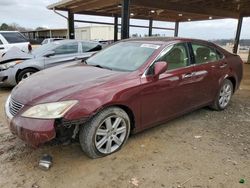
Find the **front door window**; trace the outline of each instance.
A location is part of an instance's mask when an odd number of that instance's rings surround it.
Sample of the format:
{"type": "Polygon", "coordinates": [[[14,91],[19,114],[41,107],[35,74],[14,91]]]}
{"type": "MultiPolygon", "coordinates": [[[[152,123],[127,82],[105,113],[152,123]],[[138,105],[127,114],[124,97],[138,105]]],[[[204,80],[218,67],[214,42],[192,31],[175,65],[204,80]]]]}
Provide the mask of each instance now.
{"type": "Polygon", "coordinates": [[[189,64],[189,60],[187,50],[185,43],[178,43],[180,44],[176,44],[168,48],[167,47],[165,54],[163,51],[163,53],[157,61],[157,62],[162,61],[164,61],[168,63],[168,70],[172,70],[177,69],[188,66],[189,64]]]}

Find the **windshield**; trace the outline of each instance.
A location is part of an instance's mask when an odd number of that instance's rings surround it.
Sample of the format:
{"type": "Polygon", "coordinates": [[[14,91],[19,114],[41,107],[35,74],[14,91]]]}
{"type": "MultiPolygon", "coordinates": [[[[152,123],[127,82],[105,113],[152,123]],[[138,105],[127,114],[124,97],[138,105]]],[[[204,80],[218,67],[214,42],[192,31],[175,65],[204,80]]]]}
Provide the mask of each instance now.
{"type": "Polygon", "coordinates": [[[28,42],[28,41],[21,33],[17,32],[2,32],[0,33],[8,42],[9,43],[21,43],[28,42]]]}
{"type": "Polygon", "coordinates": [[[32,52],[33,55],[37,56],[41,56],[46,52],[50,50],[55,49],[53,48],[59,45],[58,43],[48,43],[50,44],[45,44],[39,47],[34,49],[32,52]]]}
{"type": "Polygon", "coordinates": [[[117,44],[105,49],[87,60],[86,62],[89,66],[90,65],[106,68],[114,70],[127,71],[133,71],[137,70],[140,66],[144,64],[146,61],[160,46],[151,44],[146,44],[134,42],[121,42],[117,44]]]}

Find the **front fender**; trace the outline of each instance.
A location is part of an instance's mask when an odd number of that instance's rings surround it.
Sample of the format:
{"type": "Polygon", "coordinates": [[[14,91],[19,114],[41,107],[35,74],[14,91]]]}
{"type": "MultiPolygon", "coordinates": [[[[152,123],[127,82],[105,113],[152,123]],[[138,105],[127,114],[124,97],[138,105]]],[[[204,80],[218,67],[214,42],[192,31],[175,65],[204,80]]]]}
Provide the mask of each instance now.
{"type": "Polygon", "coordinates": [[[34,68],[38,70],[42,70],[44,67],[44,62],[42,60],[28,59],[30,60],[26,60],[21,63],[17,65],[16,65],[18,70],[22,70],[28,68],[34,68]]]}
{"type": "Polygon", "coordinates": [[[71,97],[71,100],[74,99],[78,98],[79,103],[75,105],[72,109],[65,114],[64,118],[68,120],[75,120],[85,118],[89,118],[91,117],[103,109],[112,106],[116,106],[125,107],[125,109],[129,109],[129,110],[133,115],[136,125],[140,125],[140,102],[139,97],[140,93],[139,88],[141,87],[131,87],[129,88],[123,89],[118,92],[114,89],[108,88],[110,89],[109,91],[100,89],[98,90],[99,92],[90,91],[82,93],[81,94],[81,98],[79,98],[80,96],[71,97]]]}

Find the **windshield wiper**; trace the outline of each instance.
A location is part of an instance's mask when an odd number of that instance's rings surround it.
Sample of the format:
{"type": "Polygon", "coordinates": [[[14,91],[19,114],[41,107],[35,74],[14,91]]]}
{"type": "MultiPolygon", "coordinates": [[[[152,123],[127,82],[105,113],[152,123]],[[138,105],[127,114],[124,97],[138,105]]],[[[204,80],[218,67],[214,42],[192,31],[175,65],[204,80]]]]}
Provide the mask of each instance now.
{"type": "Polygon", "coordinates": [[[93,66],[99,68],[105,69],[112,70],[111,68],[102,66],[103,65],[95,64],[88,64],[87,60],[84,60],[81,62],[87,65],[93,66]]]}
{"type": "Polygon", "coordinates": [[[96,64],[92,66],[104,69],[113,70],[111,68],[105,67],[98,64],[96,64]]]}

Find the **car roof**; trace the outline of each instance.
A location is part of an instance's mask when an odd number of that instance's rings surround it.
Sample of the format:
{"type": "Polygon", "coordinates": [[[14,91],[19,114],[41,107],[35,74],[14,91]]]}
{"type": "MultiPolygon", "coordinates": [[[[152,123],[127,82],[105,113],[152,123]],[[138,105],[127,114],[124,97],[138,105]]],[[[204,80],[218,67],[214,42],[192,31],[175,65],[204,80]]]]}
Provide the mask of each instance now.
{"type": "Polygon", "coordinates": [[[12,32],[21,33],[18,31],[6,31],[0,30],[0,33],[14,33],[12,32]]]}
{"type": "Polygon", "coordinates": [[[63,39],[65,40],[60,40],[54,41],[54,43],[63,44],[71,42],[83,42],[92,43],[99,44],[99,42],[91,41],[83,40],[69,39],[63,39]]]}
{"type": "Polygon", "coordinates": [[[210,44],[210,45],[214,43],[212,43],[204,40],[196,39],[187,38],[175,37],[143,37],[141,38],[133,38],[122,40],[125,41],[129,41],[140,42],[144,42],[158,44],[164,44],[171,43],[176,41],[185,42],[194,42],[210,44]]]}

